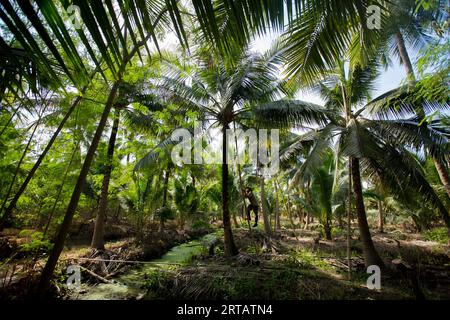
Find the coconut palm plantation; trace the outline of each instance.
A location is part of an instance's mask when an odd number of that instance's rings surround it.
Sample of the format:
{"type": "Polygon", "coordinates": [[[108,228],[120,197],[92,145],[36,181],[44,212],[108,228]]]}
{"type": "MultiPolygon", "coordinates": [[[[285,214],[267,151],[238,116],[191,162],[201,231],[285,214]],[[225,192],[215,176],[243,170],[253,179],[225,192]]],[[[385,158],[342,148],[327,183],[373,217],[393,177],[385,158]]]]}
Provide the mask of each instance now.
{"type": "Polygon", "coordinates": [[[0,0],[0,300],[368,300],[450,300],[450,45],[448,1],[435,0],[347,1],[323,0],[231,0],[193,1],[163,0],[72,0],[39,1],[0,0]]]}

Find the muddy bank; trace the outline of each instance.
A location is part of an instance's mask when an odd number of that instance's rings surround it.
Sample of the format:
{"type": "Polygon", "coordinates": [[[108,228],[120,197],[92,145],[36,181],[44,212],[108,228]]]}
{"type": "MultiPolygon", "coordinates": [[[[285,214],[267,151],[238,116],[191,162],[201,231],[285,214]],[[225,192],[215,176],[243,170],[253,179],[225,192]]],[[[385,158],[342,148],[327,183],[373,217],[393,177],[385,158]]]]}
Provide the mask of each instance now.
{"type": "MultiPolygon", "coordinates": [[[[326,241],[320,238],[317,233],[306,230],[285,230],[275,233],[270,240],[259,230],[236,229],[234,233],[236,242],[240,249],[240,254],[229,261],[224,258],[222,243],[214,253],[201,255],[190,265],[179,269],[176,273],[165,273],[149,288],[152,296],[156,299],[282,299],[308,300],[325,299],[360,299],[364,300],[403,299],[413,300],[418,299],[417,294],[409,279],[396,270],[384,270],[382,274],[382,290],[369,290],[366,286],[367,275],[358,240],[353,238],[352,251],[352,277],[350,282],[347,277],[346,243],[345,238],[326,241]]],[[[417,279],[419,288],[425,299],[450,299],[450,271],[447,247],[428,242],[412,241],[399,241],[384,235],[375,235],[374,241],[386,263],[392,265],[392,258],[400,259],[409,266],[417,279]]]]}
{"type": "Polygon", "coordinates": [[[173,247],[166,253],[159,258],[143,261],[136,261],[123,268],[120,273],[110,277],[99,278],[96,274],[91,282],[83,280],[80,289],[76,289],[71,291],[67,290],[67,294],[63,299],[100,300],[108,300],[151,299],[152,297],[148,295],[149,291],[149,287],[158,283],[164,278],[160,275],[170,272],[175,272],[178,267],[187,263],[194,257],[205,251],[211,244],[216,242],[218,236],[217,233],[210,233],[198,239],[189,241],[173,247]]]}
{"type": "Polygon", "coordinates": [[[161,231],[149,231],[143,236],[141,240],[131,239],[111,244],[101,251],[95,250],[91,250],[81,256],[73,257],[65,261],[65,265],[78,264],[84,268],[83,277],[90,283],[96,283],[103,281],[88,271],[90,271],[100,276],[105,279],[110,279],[125,272],[135,265],[131,263],[125,261],[147,261],[161,257],[165,254],[172,248],[176,246],[199,238],[211,232],[213,229],[200,229],[188,231],[178,231],[175,229],[168,229],[161,231]],[[89,260],[82,260],[84,258],[89,260]]]}
{"type": "MultiPolygon", "coordinates": [[[[107,280],[128,270],[133,266],[125,261],[146,261],[160,257],[175,246],[192,240],[211,232],[211,229],[202,229],[183,231],[178,231],[173,227],[169,226],[166,230],[159,232],[156,228],[148,228],[140,241],[128,236],[132,230],[129,226],[117,226],[108,228],[108,239],[117,238],[122,240],[109,241],[104,251],[90,250],[89,245],[91,228],[89,223],[73,226],[71,237],[62,254],[54,278],[64,282],[67,277],[66,269],[70,265],[79,265],[83,268],[82,273],[83,279],[90,284],[101,282],[102,278],[107,280]],[[97,260],[111,260],[109,261],[95,261],[97,260]]],[[[3,257],[0,261],[4,262],[0,274],[0,300],[20,300],[28,298],[36,285],[45,262],[46,254],[39,254],[35,262],[36,255],[28,253],[22,253],[18,250],[21,243],[25,243],[26,239],[18,237],[19,230],[12,230],[9,234],[0,238],[1,252],[3,257]]],[[[55,298],[61,298],[66,295],[64,283],[55,282],[51,290],[51,296],[55,298]]]]}

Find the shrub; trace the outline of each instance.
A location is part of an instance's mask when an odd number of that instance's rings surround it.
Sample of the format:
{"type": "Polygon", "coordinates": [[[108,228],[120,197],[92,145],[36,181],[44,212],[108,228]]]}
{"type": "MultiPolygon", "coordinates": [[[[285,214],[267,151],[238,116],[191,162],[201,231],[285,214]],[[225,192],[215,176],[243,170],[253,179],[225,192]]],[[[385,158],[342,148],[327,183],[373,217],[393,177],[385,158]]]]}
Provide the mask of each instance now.
{"type": "Polygon", "coordinates": [[[53,245],[50,240],[46,238],[42,232],[35,231],[29,230],[22,230],[19,234],[20,237],[26,237],[27,239],[26,243],[20,245],[19,250],[25,253],[31,253],[35,254],[49,251],[53,245]]]}
{"type": "Polygon", "coordinates": [[[448,231],[446,227],[440,227],[424,232],[424,238],[429,241],[434,241],[445,244],[449,242],[450,240],[448,231]]]}

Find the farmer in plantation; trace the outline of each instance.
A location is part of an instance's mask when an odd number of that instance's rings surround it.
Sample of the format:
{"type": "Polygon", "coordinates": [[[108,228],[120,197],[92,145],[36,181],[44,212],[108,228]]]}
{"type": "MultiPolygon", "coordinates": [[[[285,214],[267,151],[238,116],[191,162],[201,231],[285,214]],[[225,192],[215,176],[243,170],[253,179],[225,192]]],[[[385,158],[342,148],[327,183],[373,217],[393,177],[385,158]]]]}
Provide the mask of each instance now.
{"type": "Polygon", "coordinates": [[[248,206],[246,210],[247,217],[247,221],[251,221],[251,218],[250,213],[252,210],[255,215],[255,222],[253,226],[254,227],[256,227],[258,222],[258,214],[259,208],[258,201],[250,187],[246,187],[244,191],[245,198],[249,199],[250,204],[248,206]]]}

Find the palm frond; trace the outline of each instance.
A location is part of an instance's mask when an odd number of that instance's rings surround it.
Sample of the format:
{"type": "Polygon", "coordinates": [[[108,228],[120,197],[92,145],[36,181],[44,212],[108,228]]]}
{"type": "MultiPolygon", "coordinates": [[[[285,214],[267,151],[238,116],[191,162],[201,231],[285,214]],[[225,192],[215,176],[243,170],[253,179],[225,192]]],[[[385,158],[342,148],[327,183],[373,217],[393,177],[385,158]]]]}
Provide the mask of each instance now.
{"type": "Polygon", "coordinates": [[[251,109],[250,113],[256,120],[260,127],[277,128],[300,127],[304,125],[308,126],[321,125],[327,124],[328,119],[327,115],[331,113],[319,105],[299,100],[277,100],[279,101],[268,102],[251,109]]]}

